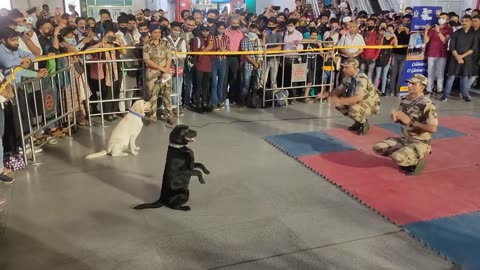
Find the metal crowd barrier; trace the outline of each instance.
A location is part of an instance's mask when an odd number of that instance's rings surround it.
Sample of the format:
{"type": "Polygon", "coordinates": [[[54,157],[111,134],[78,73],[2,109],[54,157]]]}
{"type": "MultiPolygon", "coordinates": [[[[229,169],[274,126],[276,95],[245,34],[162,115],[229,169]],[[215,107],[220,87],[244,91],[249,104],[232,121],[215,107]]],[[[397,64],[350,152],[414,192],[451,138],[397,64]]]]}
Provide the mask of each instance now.
{"type": "MultiPolygon", "coordinates": [[[[64,67],[57,70],[44,78],[39,77],[18,82],[13,81],[13,86],[15,97],[14,104],[16,111],[21,140],[21,144],[24,160],[27,165],[28,161],[28,152],[31,151],[33,162],[36,162],[35,145],[33,137],[48,128],[59,128],[63,132],[68,129],[68,135],[71,136],[71,129],[76,123],[76,117],[75,113],[78,109],[79,103],[75,100],[75,96],[76,87],[72,84],[75,80],[75,70],[73,66],[73,61],[71,57],[61,59],[64,61],[64,67]],[[27,149],[27,144],[30,144],[30,150],[27,149]]],[[[45,141],[40,147],[49,141],[45,141]]]]}
{"type": "MultiPolygon", "coordinates": [[[[177,121],[178,121],[180,117],[181,103],[182,88],[183,80],[183,74],[180,76],[173,76],[172,79],[172,91],[170,97],[171,95],[172,103],[172,109],[176,109],[177,111],[177,121]]],[[[179,70],[179,57],[178,58],[179,53],[176,47],[169,45],[170,50],[172,51],[173,55],[172,63],[173,63],[175,68],[174,70],[175,74],[178,74],[179,70]]],[[[184,65],[180,67],[180,68],[184,69],[184,65]]]]}
{"type": "Polygon", "coordinates": [[[126,48],[128,52],[127,54],[114,59],[106,59],[105,54],[116,54],[116,51],[104,52],[88,54],[83,54],[83,60],[84,68],[88,75],[85,83],[89,85],[92,92],[92,98],[87,98],[87,115],[89,126],[92,126],[92,117],[101,117],[101,126],[105,126],[105,118],[109,116],[124,114],[130,109],[132,103],[137,100],[145,97],[146,80],[145,75],[145,67],[143,57],[143,53],[139,53],[142,57],[135,57],[135,52],[143,48],[130,46],[126,48]]]}
{"type": "Polygon", "coordinates": [[[279,98],[284,99],[286,103],[290,100],[309,98],[315,98],[315,95],[305,94],[306,90],[310,92],[312,88],[320,89],[320,93],[327,89],[331,92],[335,77],[335,63],[335,52],[334,48],[325,48],[326,44],[333,45],[333,42],[317,41],[304,41],[298,43],[306,46],[313,43],[317,44],[324,50],[303,52],[295,52],[287,51],[277,54],[268,54],[267,48],[288,45],[292,45],[292,43],[270,43],[264,45],[264,59],[262,70],[263,98],[263,106],[268,108],[267,104],[270,103],[274,107],[279,98]],[[282,95],[276,96],[283,91],[289,91],[288,97],[282,95]],[[325,66],[328,58],[332,59],[332,66],[325,66]],[[270,85],[267,84],[267,80],[270,76],[270,85]],[[297,95],[291,96],[291,92],[297,95]],[[278,79],[279,74],[281,79],[278,79]]]}

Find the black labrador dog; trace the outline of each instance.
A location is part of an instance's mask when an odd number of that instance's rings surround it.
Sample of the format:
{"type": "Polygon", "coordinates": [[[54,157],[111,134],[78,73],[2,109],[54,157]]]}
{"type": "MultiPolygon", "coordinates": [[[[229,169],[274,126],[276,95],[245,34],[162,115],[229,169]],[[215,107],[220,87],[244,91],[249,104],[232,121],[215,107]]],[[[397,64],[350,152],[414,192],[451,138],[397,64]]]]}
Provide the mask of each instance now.
{"type": "Polygon", "coordinates": [[[186,145],[190,142],[192,142],[197,135],[196,131],[191,129],[185,125],[177,125],[171,132],[169,136],[169,144],[164,172],[160,198],[156,202],[142,204],[133,208],[138,210],[152,208],[158,208],[164,206],[177,210],[188,211],[192,208],[185,205],[189,199],[189,184],[191,176],[197,176],[201,184],[205,184],[202,173],[195,168],[201,169],[206,174],[210,174],[209,170],[201,163],[194,163],[194,152],[186,145]]]}

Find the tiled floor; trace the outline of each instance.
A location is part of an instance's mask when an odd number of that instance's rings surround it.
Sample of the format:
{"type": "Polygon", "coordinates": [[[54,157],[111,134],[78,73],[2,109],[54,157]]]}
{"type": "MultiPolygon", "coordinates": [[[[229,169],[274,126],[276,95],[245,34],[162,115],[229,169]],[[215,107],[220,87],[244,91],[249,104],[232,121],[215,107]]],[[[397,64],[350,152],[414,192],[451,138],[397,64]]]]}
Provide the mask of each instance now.
{"type": "MultiPolygon", "coordinates": [[[[130,208],[136,204],[157,199],[166,153],[169,129],[161,125],[144,128],[137,143],[142,149],[139,156],[113,159],[109,157],[86,161],[81,157],[101,148],[112,128],[82,128],[72,141],[63,140],[57,145],[44,147],[44,152],[38,156],[40,163],[16,174],[17,182],[10,186],[0,185],[0,197],[8,200],[1,207],[0,270],[57,269],[102,269],[344,269],[455,269],[452,265],[424,247],[402,231],[264,141],[263,136],[293,132],[315,131],[335,127],[345,127],[352,123],[324,104],[307,105],[297,103],[287,108],[256,110],[238,108],[202,115],[187,112],[183,120],[199,132],[198,141],[192,145],[197,159],[207,165],[212,172],[206,179],[206,185],[201,185],[193,178],[191,182],[191,212],[182,213],[163,208],[138,212],[130,208]]],[[[440,115],[472,115],[480,109],[480,100],[469,104],[451,99],[445,103],[438,104],[440,115]]],[[[382,114],[371,118],[372,124],[389,123],[389,111],[400,102],[394,97],[382,99],[382,114]]]]}

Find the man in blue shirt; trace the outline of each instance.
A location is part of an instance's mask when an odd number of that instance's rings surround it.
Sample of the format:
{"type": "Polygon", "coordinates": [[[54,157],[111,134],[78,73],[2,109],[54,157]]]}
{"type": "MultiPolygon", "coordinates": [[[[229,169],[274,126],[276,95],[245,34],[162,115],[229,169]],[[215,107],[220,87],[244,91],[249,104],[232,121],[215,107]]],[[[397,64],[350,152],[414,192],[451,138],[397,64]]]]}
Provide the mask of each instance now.
{"type": "MultiPolygon", "coordinates": [[[[36,58],[32,53],[19,49],[19,33],[12,29],[7,27],[2,27],[4,28],[0,28],[0,71],[7,79],[11,73],[11,68],[19,66],[26,68],[28,68],[32,62],[36,58]]],[[[37,77],[39,74],[35,71],[28,70],[24,69],[19,72],[16,76],[16,82],[20,82],[22,76],[25,77],[37,77]]],[[[43,74],[44,72],[43,70],[39,71],[43,74]]]]}

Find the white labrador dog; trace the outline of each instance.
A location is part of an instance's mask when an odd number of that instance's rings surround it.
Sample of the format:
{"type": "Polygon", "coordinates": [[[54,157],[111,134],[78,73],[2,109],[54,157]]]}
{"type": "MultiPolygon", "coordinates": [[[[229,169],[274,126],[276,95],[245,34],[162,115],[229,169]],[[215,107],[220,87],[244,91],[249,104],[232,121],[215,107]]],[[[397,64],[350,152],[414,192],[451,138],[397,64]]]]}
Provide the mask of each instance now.
{"type": "Polygon", "coordinates": [[[101,157],[106,155],[110,155],[113,157],[128,156],[127,150],[133,155],[138,155],[138,151],[140,148],[136,146],[136,139],[142,130],[143,124],[142,119],[145,115],[145,112],[151,111],[151,104],[143,100],[137,100],[132,106],[129,111],[119,123],[114,128],[109,138],[107,150],[103,150],[86,156],[85,159],[91,159],[101,157]]]}

